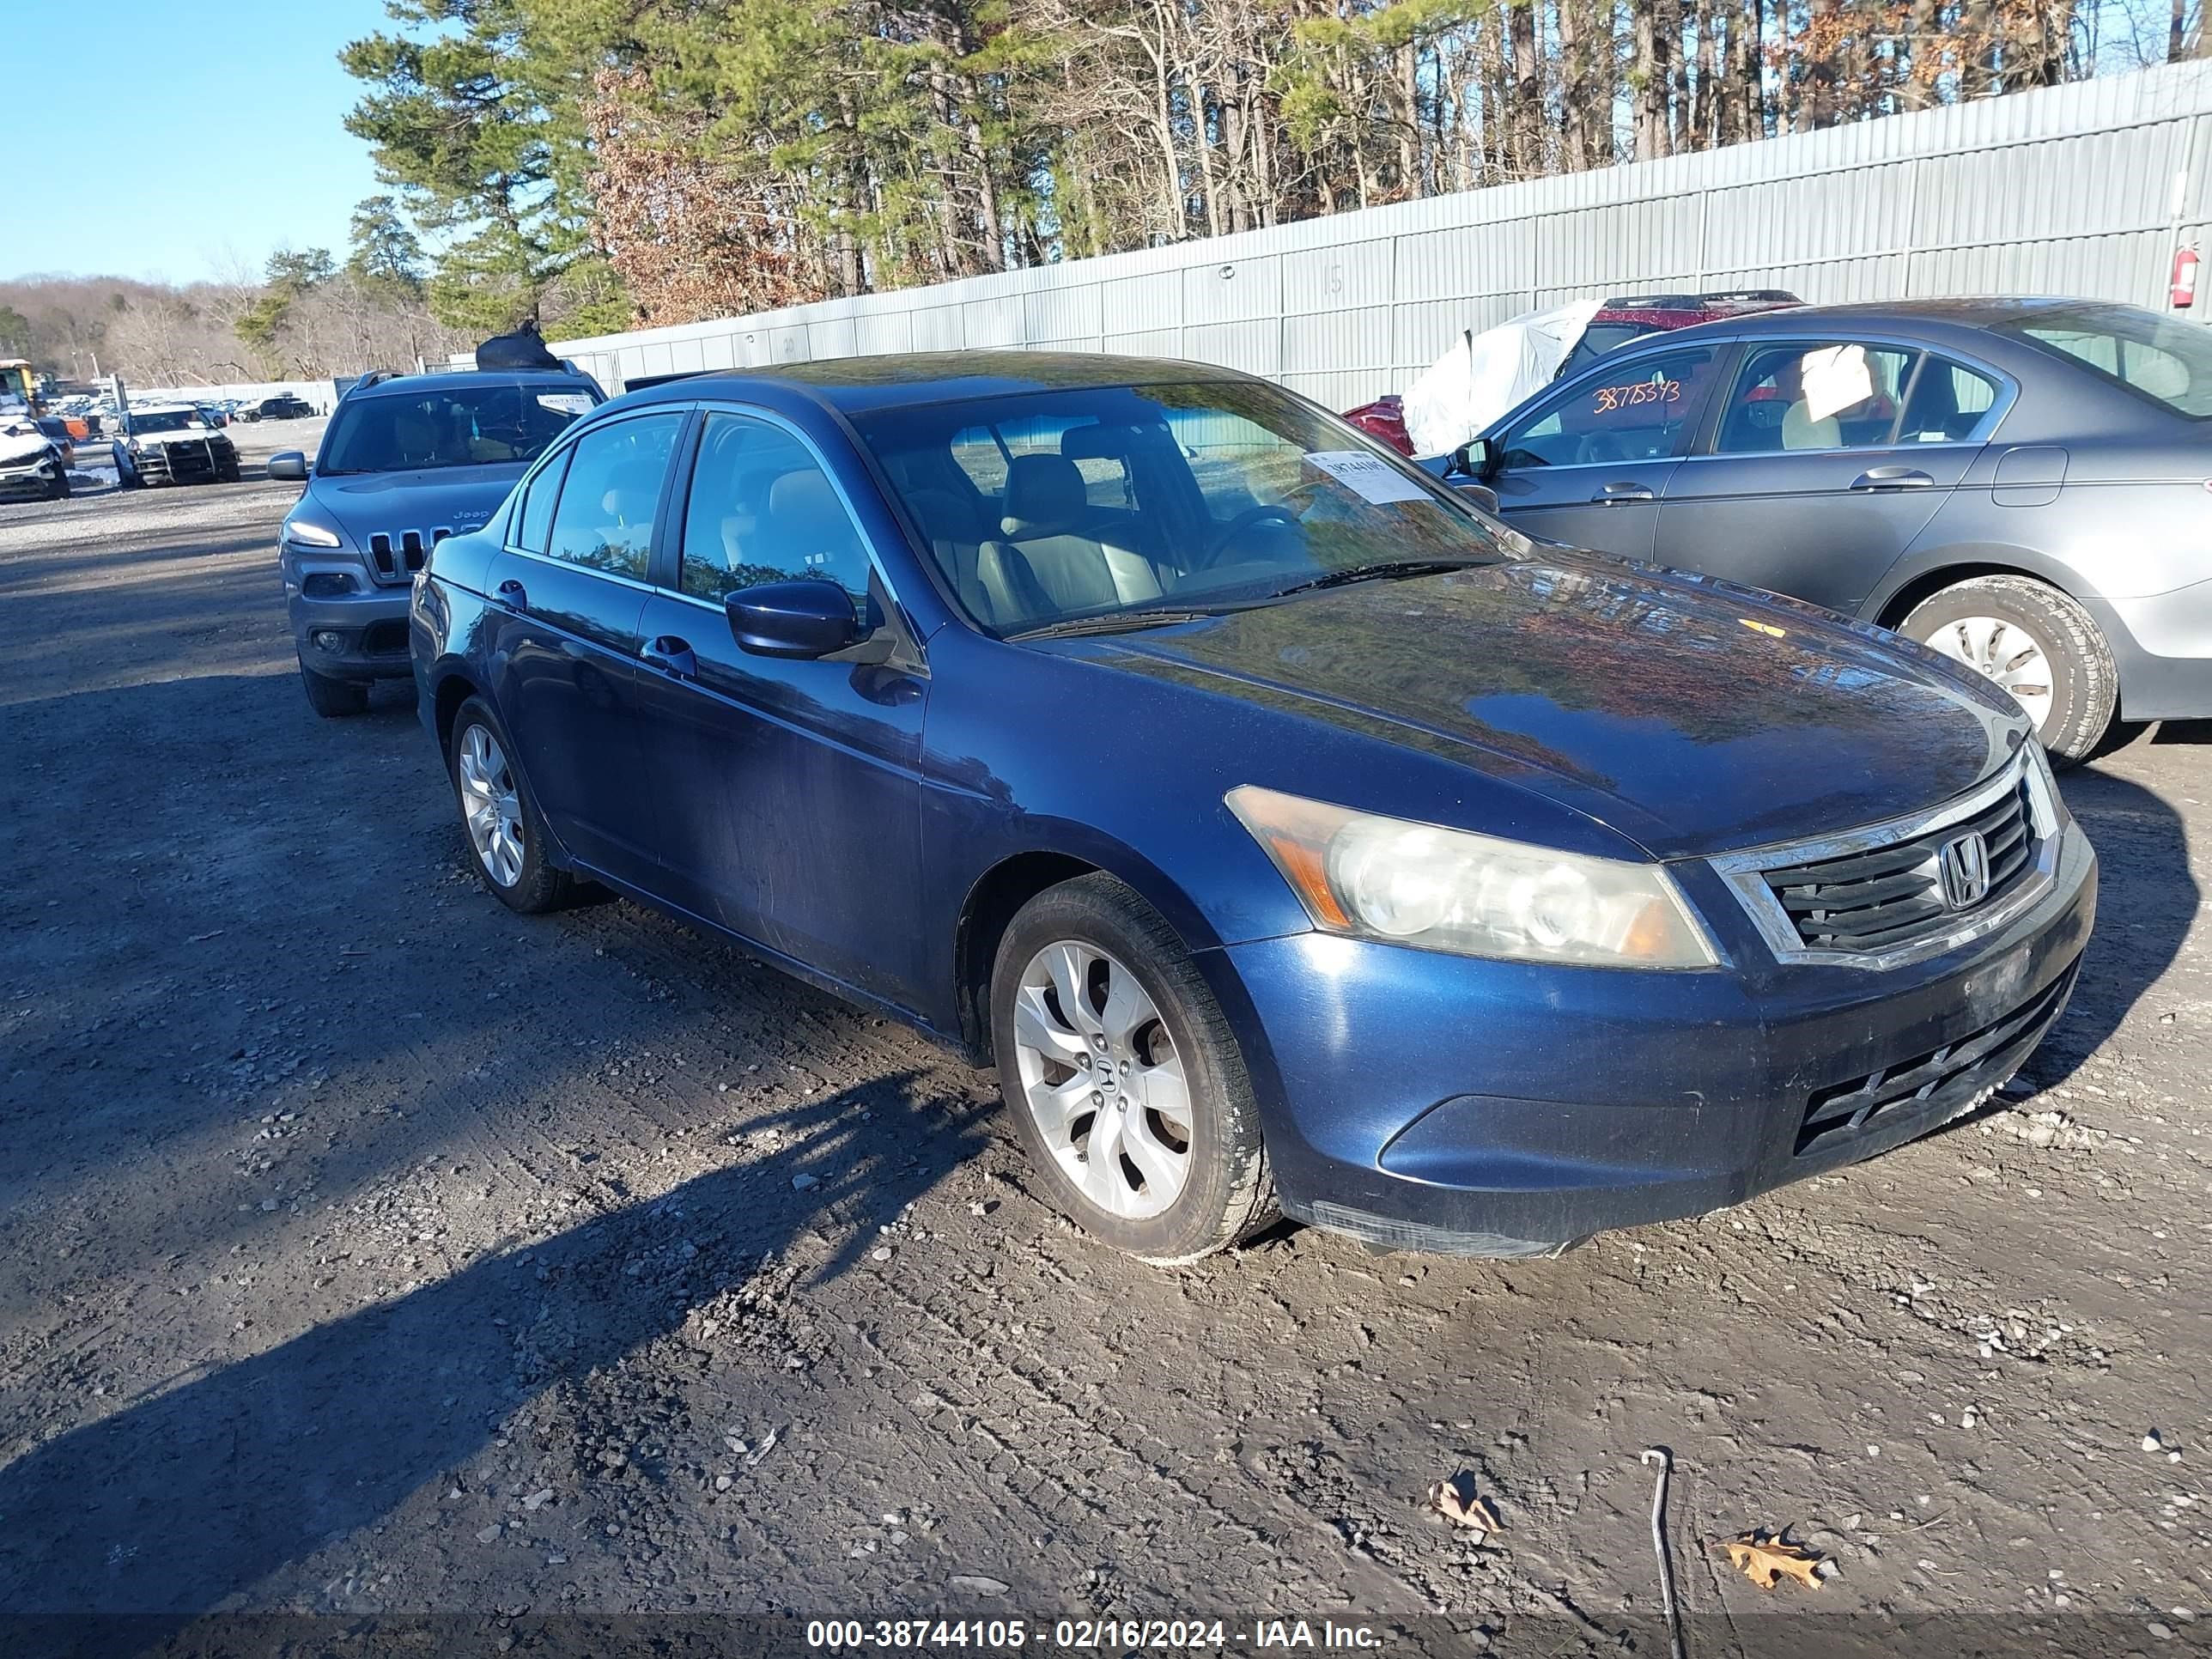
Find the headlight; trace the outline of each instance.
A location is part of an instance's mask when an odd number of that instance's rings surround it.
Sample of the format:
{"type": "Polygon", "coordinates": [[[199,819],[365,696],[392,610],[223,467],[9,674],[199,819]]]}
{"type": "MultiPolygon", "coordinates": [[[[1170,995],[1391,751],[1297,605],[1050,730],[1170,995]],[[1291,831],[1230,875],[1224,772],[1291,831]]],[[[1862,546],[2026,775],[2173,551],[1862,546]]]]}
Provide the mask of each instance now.
{"type": "Polygon", "coordinates": [[[331,548],[343,546],[342,538],[335,531],[311,520],[294,519],[286,521],[283,533],[285,538],[305,545],[331,548]]]}
{"type": "Polygon", "coordinates": [[[1224,802],[1270,856],[1318,927],[1327,932],[1450,953],[1510,959],[1663,969],[1717,966],[1720,958],[1666,871],[1655,864],[1601,859],[1354,811],[1245,785],[1230,792],[1224,802]]]}

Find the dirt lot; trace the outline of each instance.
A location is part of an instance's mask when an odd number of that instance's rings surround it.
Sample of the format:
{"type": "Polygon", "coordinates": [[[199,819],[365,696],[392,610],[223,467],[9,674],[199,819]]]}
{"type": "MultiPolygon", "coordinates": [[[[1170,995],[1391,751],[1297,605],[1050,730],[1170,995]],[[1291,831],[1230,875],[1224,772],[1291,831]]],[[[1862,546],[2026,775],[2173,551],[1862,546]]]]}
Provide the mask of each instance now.
{"type": "Polygon", "coordinates": [[[9,871],[0,980],[0,1612],[786,1611],[820,1614],[1455,1614],[1519,1652],[1600,1646],[1657,1606],[1644,1447],[1673,1448],[1669,1528],[1695,1653],[1764,1650],[1754,1614],[1812,1604],[1876,1638],[1930,1613],[2002,1631],[2038,1616],[2091,1651],[2172,1650],[2212,1632],[2212,1319],[2208,1318],[2212,1032],[2207,734],[2168,730],[2065,782],[2105,860],[2101,927],[2070,1013],[2008,1095],[1984,1116],[1881,1160],[1702,1221],[1607,1237],[1559,1261],[1501,1264],[1368,1255],[1342,1239],[1287,1229],[1192,1272],[1155,1273],[1091,1246],[1036,1200],[988,1082],[912,1036],[791,983],[731,948],[623,903],[532,921],[507,914],[471,879],[442,773],[404,694],[352,723],[315,720],[295,681],[270,545],[289,489],[250,480],[271,435],[245,428],[248,483],[0,508],[0,855],[9,871]],[[1760,1591],[1711,1553],[1714,1536],[1782,1524],[1836,1564],[1823,1589],[1760,1591]],[[1424,1489],[1462,1469],[1493,1498],[1506,1529],[1480,1544],[1425,1512],[1424,1489]]]}

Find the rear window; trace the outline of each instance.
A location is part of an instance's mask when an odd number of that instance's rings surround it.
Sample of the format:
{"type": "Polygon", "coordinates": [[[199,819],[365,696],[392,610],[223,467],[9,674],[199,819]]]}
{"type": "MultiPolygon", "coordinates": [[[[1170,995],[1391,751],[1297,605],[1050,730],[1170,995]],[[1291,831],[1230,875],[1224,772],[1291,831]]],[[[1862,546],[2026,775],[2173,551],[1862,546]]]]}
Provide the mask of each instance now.
{"type": "Polygon", "coordinates": [[[2135,307],[2112,306],[2039,313],[2021,320],[1998,325],[1993,331],[2010,335],[2052,355],[2079,364],[2136,395],[2193,421],[2212,420],[2212,333],[2202,325],[2174,322],[2135,307]]]}
{"type": "Polygon", "coordinates": [[[1561,366],[1557,377],[1563,380],[1603,355],[1656,331],[1650,324],[1635,322],[1594,322],[1587,328],[1561,366]]]}

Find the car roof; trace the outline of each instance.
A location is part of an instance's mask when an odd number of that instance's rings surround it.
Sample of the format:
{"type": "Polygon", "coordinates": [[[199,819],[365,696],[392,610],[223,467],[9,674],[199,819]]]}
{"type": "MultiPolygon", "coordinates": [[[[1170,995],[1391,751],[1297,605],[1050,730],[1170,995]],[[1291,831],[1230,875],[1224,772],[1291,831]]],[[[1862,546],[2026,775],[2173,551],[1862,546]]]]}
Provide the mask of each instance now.
{"type": "Polygon", "coordinates": [[[770,389],[798,389],[847,414],[921,404],[1088,387],[1110,388],[1147,384],[1243,381],[1254,378],[1218,366],[1164,359],[1091,353],[981,350],[960,352],[872,355],[781,365],[757,370],[714,370],[656,384],[623,399],[630,405],[718,396],[744,398],[770,389]]]}
{"type": "MultiPolygon", "coordinates": [[[[343,394],[346,400],[394,395],[450,387],[463,383],[520,386],[538,385],[572,389],[586,378],[580,372],[563,369],[495,369],[455,368],[386,378],[367,386],[351,388],[343,394]]],[[[295,398],[297,394],[278,393],[260,401],[295,398]]]]}
{"type": "Polygon", "coordinates": [[[2109,303],[2057,296],[1990,296],[1854,302],[1755,310],[1702,324],[1668,335],[1668,341],[1678,343],[1693,336],[1795,334],[1829,327],[1884,327],[1940,337],[1969,331],[1980,332],[2044,312],[2109,303]]]}

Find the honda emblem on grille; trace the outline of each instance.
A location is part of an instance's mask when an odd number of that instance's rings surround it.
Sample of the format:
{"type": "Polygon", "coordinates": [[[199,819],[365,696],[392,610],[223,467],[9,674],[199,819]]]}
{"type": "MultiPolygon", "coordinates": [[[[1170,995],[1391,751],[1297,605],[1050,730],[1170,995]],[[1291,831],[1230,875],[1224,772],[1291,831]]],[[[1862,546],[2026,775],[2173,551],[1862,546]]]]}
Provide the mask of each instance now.
{"type": "Polygon", "coordinates": [[[1946,903],[1954,910],[1963,910],[1981,902],[1990,888],[1990,863],[1986,841],[1981,833],[1976,830],[1944,842],[1938,855],[1940,884],[1946,903]]]}

